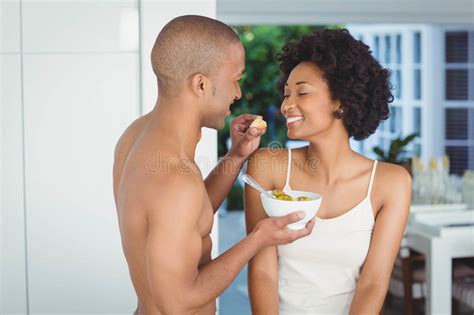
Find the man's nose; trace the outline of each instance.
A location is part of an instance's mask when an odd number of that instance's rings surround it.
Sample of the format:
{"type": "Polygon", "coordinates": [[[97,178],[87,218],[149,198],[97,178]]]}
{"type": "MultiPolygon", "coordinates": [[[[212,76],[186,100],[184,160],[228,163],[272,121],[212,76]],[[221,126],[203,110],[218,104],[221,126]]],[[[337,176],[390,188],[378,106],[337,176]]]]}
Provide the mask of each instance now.
{"type": "Polygon", "coordinates": [[[237,95],[235,96],[235,100],[239,100],[241,98],[242,94],[240,86],[237,88],[237,95]]]}

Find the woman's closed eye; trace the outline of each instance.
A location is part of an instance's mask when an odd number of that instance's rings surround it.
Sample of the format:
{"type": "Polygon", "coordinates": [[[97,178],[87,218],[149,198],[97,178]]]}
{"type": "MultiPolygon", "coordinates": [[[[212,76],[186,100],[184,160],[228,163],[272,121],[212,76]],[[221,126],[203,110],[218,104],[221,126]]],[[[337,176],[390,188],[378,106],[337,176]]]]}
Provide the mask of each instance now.
{"type": "MultiPolygon", "coordinates": [[[[296,94],[299,96],[304,96],[309,94],[310,93],[301,92],[296,94]]],[[[284,96],[283,94],[283,99],[285,99],[289,97],[291,95],[289,94],[285,94],[284,96]]]]}

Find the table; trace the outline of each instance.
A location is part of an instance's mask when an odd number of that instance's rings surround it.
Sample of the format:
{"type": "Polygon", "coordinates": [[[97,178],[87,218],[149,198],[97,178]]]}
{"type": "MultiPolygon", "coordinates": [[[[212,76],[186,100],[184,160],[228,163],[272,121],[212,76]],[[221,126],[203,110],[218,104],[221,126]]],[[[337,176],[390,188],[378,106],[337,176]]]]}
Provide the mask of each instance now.
{"type": "Polygon", "coordinates": [[[451,313],[452,279],[452,258],[470,257],[474,256],[474,210],[447,210],[445,211],[420,211],[410,215],[409,221],[406,232],[409,247],[424,254],[426,258],[426,277],[427,281],[426,314],[430,314],[443,315],[451,313]]]}

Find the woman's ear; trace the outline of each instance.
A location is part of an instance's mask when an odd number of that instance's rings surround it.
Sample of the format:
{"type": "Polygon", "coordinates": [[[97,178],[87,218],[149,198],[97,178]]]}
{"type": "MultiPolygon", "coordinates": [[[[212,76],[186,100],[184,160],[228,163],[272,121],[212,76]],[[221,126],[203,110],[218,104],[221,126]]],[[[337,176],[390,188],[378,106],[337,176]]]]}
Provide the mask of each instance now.
{"type": "Polygon", "coordinates": [[[191,78],[191,89],[194,94],[198,97],[202,97],[206,95],[206,91],[209,87],[209,79],[204,75],[200,73],[195,73],[191,78]]]}
{"type": "Polygon", "coordinates": [[[339,108],[335,113],[334,111],[334,116],[339,119],[341,119],[342,118],[344,114],[344,110],[341,108],[343,107],[339,108]]]}
{"type": "Polygon", "coordinates": [[[334,117],[338,118],[336,119],[340,119],[342,118],[344,114],[344,110],[340,101],[336,101],[335,104],[334,117]]]}

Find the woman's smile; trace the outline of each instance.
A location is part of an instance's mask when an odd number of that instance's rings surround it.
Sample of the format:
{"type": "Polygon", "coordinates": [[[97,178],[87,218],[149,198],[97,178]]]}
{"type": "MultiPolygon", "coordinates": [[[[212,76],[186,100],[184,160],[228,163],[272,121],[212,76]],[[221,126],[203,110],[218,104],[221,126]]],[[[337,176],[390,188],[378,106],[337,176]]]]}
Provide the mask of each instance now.
{"type": "Polygon", "coordinates": [[[286,116],[286,120],[287,126],[296,125],[294,124],[300,123],[304,120],[304,116],[298,115],[289,115],[291,116],[286,116]]]}

